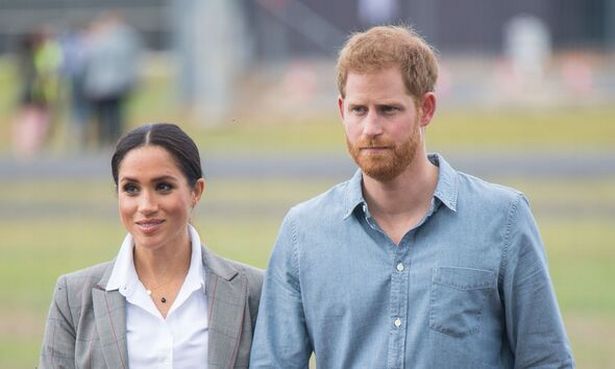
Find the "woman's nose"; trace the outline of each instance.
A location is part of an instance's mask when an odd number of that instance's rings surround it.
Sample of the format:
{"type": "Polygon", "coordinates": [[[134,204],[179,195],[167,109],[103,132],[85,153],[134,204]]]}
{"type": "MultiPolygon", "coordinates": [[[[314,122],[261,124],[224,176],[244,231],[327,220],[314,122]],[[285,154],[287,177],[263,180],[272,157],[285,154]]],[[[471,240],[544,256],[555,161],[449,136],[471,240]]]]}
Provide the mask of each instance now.
{"type": "Polygon", "coordinates": [[[139,205],[139,211],[145,214],[147,214],[155,212],[158,210],[158,205],[157,200],[155,194],[154,194],[149,191],[144,191],[142,194],[139,205]]]}

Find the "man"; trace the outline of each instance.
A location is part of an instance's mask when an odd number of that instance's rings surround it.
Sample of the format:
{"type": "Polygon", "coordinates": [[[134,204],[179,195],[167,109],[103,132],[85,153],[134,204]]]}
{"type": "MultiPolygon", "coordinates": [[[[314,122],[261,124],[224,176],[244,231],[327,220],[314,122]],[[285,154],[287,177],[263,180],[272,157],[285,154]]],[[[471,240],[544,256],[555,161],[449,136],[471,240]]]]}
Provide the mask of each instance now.
{"type": "Polygon", "coordinates": [[[424,146],[425,130],[435,113],[437,65],[432,49],[414,32],[402,27],[376,27],[349,38],[338,59],[339,110],[344,124],[348,149],[360,170],[348,181],[315,198],[292,208],[283,222],[266,275],[252,351],[250,368],[307,368],[310,355],[315,353],[318,368],[437,368],[573,368],[574,363],[546,265],[542,242],[525,197],[515,190],[495,185],[454,170],[439,154],[427,155],[424,146]]]}

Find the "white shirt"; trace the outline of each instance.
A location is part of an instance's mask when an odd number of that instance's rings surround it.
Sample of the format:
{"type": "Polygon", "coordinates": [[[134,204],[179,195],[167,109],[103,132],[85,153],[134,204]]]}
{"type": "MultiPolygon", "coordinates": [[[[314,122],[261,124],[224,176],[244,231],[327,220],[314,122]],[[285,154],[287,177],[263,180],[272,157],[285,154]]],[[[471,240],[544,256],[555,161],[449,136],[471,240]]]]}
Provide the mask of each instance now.
{"type": "Polygon", "coordinates": [[[205,281],[200,238],[194,227],[188,226],[192,246],[190,266],[183,284],[165,319],[157,309],[137,275],[134,264],[133,255],[134,243],[130,233],[126,236],[118,254],[108,283],[106,287],[107,291],[118,290],[126,299],[126,330],[129,367],[133,369],[170,369],[207,368],[208,326],[208,309],[206,296],[205,281]]]}

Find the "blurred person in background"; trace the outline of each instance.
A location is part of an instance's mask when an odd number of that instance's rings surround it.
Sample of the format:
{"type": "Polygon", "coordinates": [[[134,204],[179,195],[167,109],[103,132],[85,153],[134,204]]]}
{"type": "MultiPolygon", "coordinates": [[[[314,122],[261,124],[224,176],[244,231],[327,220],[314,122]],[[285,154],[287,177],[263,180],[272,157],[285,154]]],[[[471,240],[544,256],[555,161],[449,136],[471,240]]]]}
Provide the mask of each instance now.
{"type": "Polygon", "coordinates": [[[28,159],[34,156],[40,151],[51,135],[53,130],[52,123],[52,117],[58,97],[59,89],[58,71],[62,58],[60,47],[49,30],[44,27],[23,36],[19,44],[18,57],[19,76],[21,83],[21,89],[18,107],[13,129],[13,143],[15,153],[18,159],[28,159]]]}
{"type": "Polygon", "coordinates": [[[57,282],[46,325],[40,360],[39,369],[64,368],[115,368],[148,369],[161,365],[171,368],[244,368],[248,365],[253,328],[258,308],[262,278],[262,271],[218,257],[202,245],[199,235],[190,222],[191,213],[203,194],[205,186],[198,149],[193,141],[177,125],[161,123],[142,126],[129,132],[118,142],[111,161],[112,175],[116,185],[120,217],[128,233],[115,260],[59,277],[57,282]]]}
{"type": "Polygon", "coordinates": [[[93,22],[88,38],[88,43],[85,69],[83,78],[83,92],[92,110],[97,127],[98,142],[100,147],[105,147],[113,145],[121,135],[125,127],[124,107],[127,100],[136,86],[138,76],[139,58],[141,47],[141,40],[135,30],[124,22],[119,12],[110,11],[103,14],[93,22]]]}
{"type": "Polygon", "coordinates": [[[337,64],[339,97],[338,105],[346,135],[348,151],[360,168],[352,178],[317,197],[292,208],[285,217],[266,272],[249,368],[307,368],[310,355],[314,353],[319,368],[573,368],[574,362],[551,281],[541,238],[525,196],[514,189],[492,184],[453,169],[440,154],[426,154],[425,132],[436,111],[437,60],[431,47],[417,34],[406,27],[382,26],[352,36],[341,50],[337,64]]]}
{"type": "Polygon", "coordinates": [[[90,135],[91,108],[87,99],[84,88],[88,51],[88,28],[86,24],[82,26],[77,26],[67,30],[60,39],[60,43],[63,55],[62,62],[61,73],[68,87],[70,116],[70,137],[80,151],[84,149],[88,146],[90,135]]]}

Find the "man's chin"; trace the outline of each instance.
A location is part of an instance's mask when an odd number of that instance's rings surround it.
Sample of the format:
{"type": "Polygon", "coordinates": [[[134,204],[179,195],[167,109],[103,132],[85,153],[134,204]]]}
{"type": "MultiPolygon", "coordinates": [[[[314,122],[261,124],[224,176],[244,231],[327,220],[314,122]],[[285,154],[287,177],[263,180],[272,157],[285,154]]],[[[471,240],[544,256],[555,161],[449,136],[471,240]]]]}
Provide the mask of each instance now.
{"type": "Polygon", "coordinates": [[[359,166],[364,174],[378,181],[383,182],[387,182],[392,180],[396,178],[401,172],[400,168],[392,167],[393,166],[373,165],[374,164],[369,165],[364,163],[363,164],[359,163],[359,166]]]}

